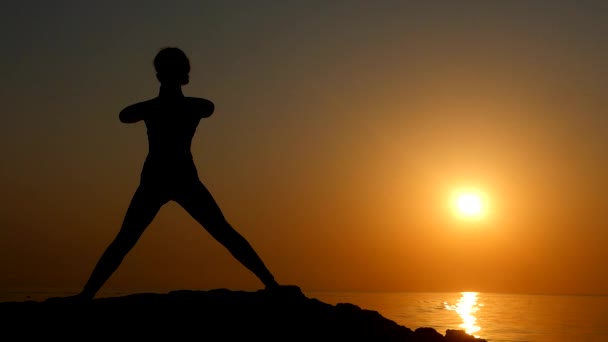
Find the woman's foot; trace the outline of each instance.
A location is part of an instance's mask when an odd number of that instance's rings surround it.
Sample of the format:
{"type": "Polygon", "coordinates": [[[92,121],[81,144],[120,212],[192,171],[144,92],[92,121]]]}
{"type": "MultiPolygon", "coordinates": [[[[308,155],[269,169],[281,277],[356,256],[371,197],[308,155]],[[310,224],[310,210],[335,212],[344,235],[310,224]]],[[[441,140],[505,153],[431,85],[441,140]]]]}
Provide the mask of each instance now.
{"type": "Polygon", "coordinates": [[[93,298],[92,298],[81,293],[80,294],[64,297],[53,297],[49,298],[44,301],[46,303],[69,304],[83,304],[92,302],[93,298]]]}
{"type": "Polygon", "coordinates": [[[263,291],[273,296],[277,296],[279,297],[286,298],[305,297],[303,293],[299,287],[295,285],[279,285],[277,282],[276,286],[269,287],[267,286],[263,291]]]}
{"type": "Polygon", "coordinates": [[[270,280],[265,282],[265,290],[272,290],[277,288],[280,287],[279,283],[273,278],[270,280]]]}

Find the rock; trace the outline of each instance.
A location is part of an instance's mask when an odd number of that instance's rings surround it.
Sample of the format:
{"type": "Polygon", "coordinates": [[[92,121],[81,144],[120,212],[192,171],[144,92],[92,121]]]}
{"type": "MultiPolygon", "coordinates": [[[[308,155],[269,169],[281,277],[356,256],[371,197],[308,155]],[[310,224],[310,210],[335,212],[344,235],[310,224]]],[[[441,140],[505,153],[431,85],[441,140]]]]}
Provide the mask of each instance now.
{"type": "Polygon", "coordinates": [[[414,331],[382,316],[378,312],[364,309],[349,303],[331,305],[312,298],[308,298],[294,285],[271,291],[263,290],[252,292],[217,289],[206,291],[179,290],[164,294],[144,293],[108,298],[101,298],[86,302],[64,299],[58,299],[42,302],[29,301],[0,303],[3,334],[17,334],[19,340],[58,338],[65,341],[114,340],[133,339],[140,340],[149,338],[171,341],[199,340],[204,341],[354,341],[479,342],[484,341],[456,331],[448,330],[445,337],[431,328],[419,328],[414,331]]]}
{"type": "Polygon", "coordinates": [[[414,333],[416,337],[416,341],[435,342],[445,342],[445,337],[435,330],[435,329],[427,327],[420,327],[415,330],[414,333]]]}

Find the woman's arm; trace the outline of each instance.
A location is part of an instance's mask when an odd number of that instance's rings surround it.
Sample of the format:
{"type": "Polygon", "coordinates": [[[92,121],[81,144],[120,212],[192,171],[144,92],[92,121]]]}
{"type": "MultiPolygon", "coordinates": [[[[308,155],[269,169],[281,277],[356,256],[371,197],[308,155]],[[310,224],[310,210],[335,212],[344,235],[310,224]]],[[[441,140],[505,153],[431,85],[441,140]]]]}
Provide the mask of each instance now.
{"type": "Polygon", "coordinates": [[[201,118],[206,118],[210,117],[213,113],[215,108],[214,103],[209,100],[202,98],[197,98],[191,97],[190,99],[189,97],[191,108],[193,108],[197,115],[200,115],[201,118]]]}
{"type": "Polygon", "coordinates": [[[119,117],[120,121],[124,123],[135,123],[139,121],[144,119],[145,111],[146,113],[145,107],[146,102],[143,102],[131,105],[125,108],[120,112],[119,117]]]}

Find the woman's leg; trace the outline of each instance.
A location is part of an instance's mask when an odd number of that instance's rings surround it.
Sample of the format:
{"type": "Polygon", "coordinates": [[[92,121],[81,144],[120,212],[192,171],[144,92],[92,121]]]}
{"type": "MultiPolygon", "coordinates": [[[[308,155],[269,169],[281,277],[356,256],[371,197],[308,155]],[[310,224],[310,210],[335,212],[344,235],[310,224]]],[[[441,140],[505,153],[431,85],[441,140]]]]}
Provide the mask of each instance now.
{"type": "Polygon", "coordinates": [[[87,299],[92,299],[99,290],[119,266],[126,255],[134,246],[144,231],[152,221],[164,203],[157,195],[140,184],[132,199],[123,221],[121,229],[115,238],[105,251],[95,267],[88,281],[79,296],[83,297],[87,299]]]}
{"type": "Polygon", "coordinates": [[[210,193],[200,181],[183,187],[183,189],[175,199],[194,219],[198,222],[242,264],[256,275],[267,288],[277,288],[278,284],[271,273],[266,267],[261,259],[245,238],[241,235],[227,222],[215,200],[210,193]]]}

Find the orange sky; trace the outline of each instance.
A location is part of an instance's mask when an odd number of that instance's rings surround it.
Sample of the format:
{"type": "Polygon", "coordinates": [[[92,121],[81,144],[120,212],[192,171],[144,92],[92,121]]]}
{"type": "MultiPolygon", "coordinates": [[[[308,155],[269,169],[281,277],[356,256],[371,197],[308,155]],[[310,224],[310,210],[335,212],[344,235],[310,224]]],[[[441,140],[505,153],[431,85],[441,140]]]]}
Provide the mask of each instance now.
{"type": "MultiPolygon", "coordinates": [[[[7,289],[77,289],[84,284],[99,256],[117,232],[138,180],[147,149],[145,126],[120,124],[117,112],[129,104],[158,95],[151,59],[161,46],[180,46],[189,56],[193,67],[185,95],[209,98],[217,105],[215,115],[201,122],[192,147],[199,174],[234,227],[249,240],[279,281],[311,290],[526,292],[608,294],[608,225],[607,136],[608,5],[585,2],[560,6],[551,1],[517,4],[405,5],[401,2],[374,4],[364,1],[295,4],[183,1],[170,8],[154,1],[117,10],[113,1],[94,5],[65,1],[65,6],[43,2],[32,8],[15,4],[0,13],[4,51],[0,59],[3,78],[0,94],[4,108],[0,145],[3,194],[0,209],[0,284],[7,289]],[[449,209],[451,192],[460,187],[476,187],[485,191],[490,208],[486,219],[478,222],[459,221],[449,209]]],[[[261,284],[174,202],[164,208],[103,290],[210,288],[258,289],[261,284]]]]}

